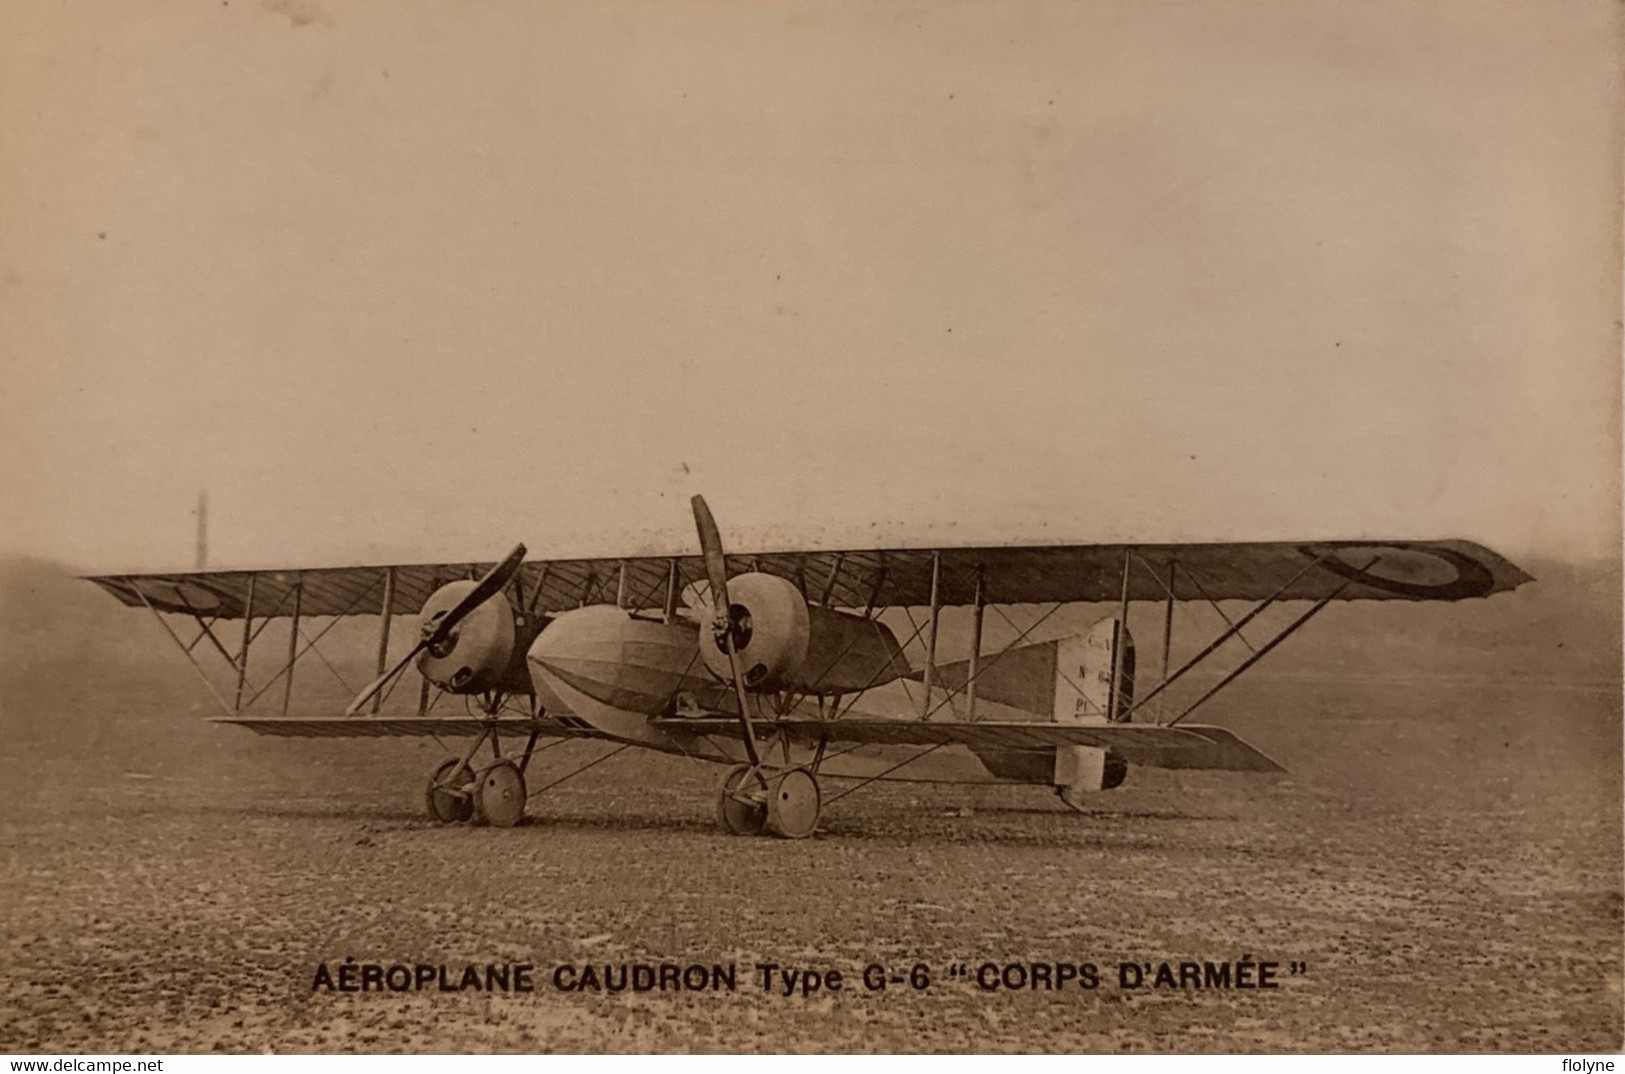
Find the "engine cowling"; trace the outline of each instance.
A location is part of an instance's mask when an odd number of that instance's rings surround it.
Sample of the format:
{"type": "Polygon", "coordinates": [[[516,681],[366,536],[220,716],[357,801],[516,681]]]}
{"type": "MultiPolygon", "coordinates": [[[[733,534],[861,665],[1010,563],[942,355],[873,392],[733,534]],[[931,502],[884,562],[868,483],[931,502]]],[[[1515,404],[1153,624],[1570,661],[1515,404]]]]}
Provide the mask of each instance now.
{"type": "MultiPolygon", "coordinates": [[[[514,681],[514,669],[519,637],[524,625],[505,595],[499,592],[467,614],[444,641],[425,650],[416,664],[424,678],[444,691],[463,695],[490,690],[529,691],[528,674],[522,683],[514,681]]],[[[443,586],[430,596],[419,613],[423,630],[427,633],[478,584],[473,581],[454,581],[443,586]]]]}
{"type": "MultiPolygon", "coordinates": [[[[854,692],[882,685],[908,674],[908,662],[890,629],[874,619],[809,604],[794,584],[779,576],[748,572],[728,580],[736,647],[746,689],[762,692],[789,689],[817,695],[854,692]]],[[[730,658],[708,622],[701,626],[700,651],[708,670],[723,681],[731,680],[730,658]]]]}

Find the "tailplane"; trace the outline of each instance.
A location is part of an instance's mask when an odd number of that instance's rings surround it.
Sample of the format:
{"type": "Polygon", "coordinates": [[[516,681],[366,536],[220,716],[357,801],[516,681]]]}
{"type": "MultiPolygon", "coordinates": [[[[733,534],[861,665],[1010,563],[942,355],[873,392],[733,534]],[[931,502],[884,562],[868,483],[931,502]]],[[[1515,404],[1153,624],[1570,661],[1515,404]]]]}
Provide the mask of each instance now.
{"type": "MultiPolygon", "coordinates": [[[[1056,745],[1042,750],[972,747],[990,771],[1004,778],[1051,785],[1066,804],[1081,809],[1089,794],[1122,785],[1131,766],[1280,773],[1281,766],[1223,728],[1200,726],[1167,727],[1129,722],[1135,697],[1136,653],[1131,633],[1116,617],[1100,619],[1083,634],[1017,647],[982,660],[977,679],[976,697],[1023,712],[1033,721],[1091,728],[1091,742],[1056,745]]],[[[968,661],[938,667],[938,680],[949,690],[963,690],[969,668],[968,661]]]]}

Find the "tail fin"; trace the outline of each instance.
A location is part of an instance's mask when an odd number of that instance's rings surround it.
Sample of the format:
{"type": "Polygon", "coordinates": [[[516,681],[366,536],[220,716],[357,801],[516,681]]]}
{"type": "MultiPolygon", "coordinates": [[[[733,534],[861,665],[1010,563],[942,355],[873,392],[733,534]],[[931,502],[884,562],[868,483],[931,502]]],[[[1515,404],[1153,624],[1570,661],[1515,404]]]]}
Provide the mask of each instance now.
{"type": "MultiPolygon", "coordinates": [[[[1038,718],[1061,723],[1103,724],[1122,720],[1132,706],[1136,654],[1130,632],[1113,618],[1100,619],[1087,633],[1013,648],[982,659],[976,680],[976,697],[1020,710],[1038,718]],[[1116,647],[1120,637],[1123,644],[1120,669],[1116,647]]],[[[968,660],[937,666],[935,681],[945,690],[964,692],[969,671],[968,660]]],[[[919,680],[922,674],[916,670],[908,677],[919,680]]]]}
{"type": "Polygon", "coordinates": [[[1056,641],[1056,663],[1054,671],[1052,712],[1055,722],[1096,724],[1119,722],[1125,719],[1133,703],[1136,659],[1134,642],[1128,628],[1116,619],[1108,617],[1096,622],[1084,635],[1065,638],[1056,641]]]}

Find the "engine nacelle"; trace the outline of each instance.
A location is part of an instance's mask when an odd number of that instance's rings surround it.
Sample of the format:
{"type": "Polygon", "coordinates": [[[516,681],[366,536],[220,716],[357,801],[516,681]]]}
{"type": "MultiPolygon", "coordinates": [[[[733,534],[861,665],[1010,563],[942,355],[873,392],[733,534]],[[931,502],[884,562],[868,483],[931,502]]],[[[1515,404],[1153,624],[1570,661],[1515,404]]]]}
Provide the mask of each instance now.
{"type": "MultiPolygon", "coordinates": [[[[727,581],[735,626],[735,643],[746,688],[753,691],[794,690],[819,695],[856,692],[892,681],[909,673],[908,663],[892,632],[883,623],[861,616],[808,604],[796,586],[785,578],[761,573],[745,573],[727,581]]],[[[708,622],[702,624],[699,648],[704,662],[712,674],[725,681],[732,680],[729,657],[708,622]]]]}
{"type": "MultiPolygon", "coordinates": [[[[442,642],[423,651],[416,664],[425,679],[446,692],[470,695],[494,689],[518,694],[533,692],[523,655],[537,631],[528,618],[516,612],[504,594],[497,593],[468,613],[442,642]]],[[[419,614],[423,631],[428,632],[478,584],[474,581],[454,581],[443,586],[428,598],[419,614]]]]}

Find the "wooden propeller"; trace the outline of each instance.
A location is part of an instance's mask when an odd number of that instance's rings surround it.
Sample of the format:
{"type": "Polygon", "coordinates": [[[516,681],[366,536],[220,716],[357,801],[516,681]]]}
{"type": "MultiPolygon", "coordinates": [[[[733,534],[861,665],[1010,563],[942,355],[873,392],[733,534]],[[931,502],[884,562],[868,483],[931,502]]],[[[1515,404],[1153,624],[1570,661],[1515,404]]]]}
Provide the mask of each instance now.
{"type": "Polygon", "coordinates": [[[526,554],[526,547],[521,543],[481,577],[475,587],[443,616],[423,625],[422,635],[416,645],[395,665],[367,686],[345,710],[344,716],[353,716],[425,650],[446,640],[466,616],[505,587],[517,572],[526,554]]]}
{"type": "Polygon", "coordinates": [[[736,692],[743,740],[750,763],[758,767],[761,761],[749,712],[749,700],[736,644],[736,632],[727,585],[726,559],[719,530],[703,495],[694,495],[691,501],[713,604],[712,630],[718,644],[728,655],[731,675],[736,692]]]}

